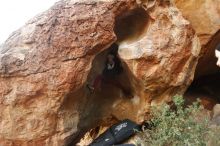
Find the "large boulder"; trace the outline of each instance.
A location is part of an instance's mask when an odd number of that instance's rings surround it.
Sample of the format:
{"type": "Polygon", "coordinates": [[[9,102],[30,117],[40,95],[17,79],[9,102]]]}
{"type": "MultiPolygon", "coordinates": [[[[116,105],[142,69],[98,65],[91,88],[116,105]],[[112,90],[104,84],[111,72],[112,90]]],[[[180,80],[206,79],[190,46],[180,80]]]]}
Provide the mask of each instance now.
{"type": "Polygon", "coordinates": [[[83,133],[89,129],[101,124],[107,124],[114,119],[118,120],[128,118],[137,122],[141,122],[148,117],[149,105],[170,100],[170,97],[177,93],[182,93],[192,81],[200,50],[200,44],[192,28],[188,21],[184,19],[178,9],[168,2],[159,0],[142,2],[133,0],[110,0],[106,1],[86,0],[65,0],[57,3],[47,11],[37,16],[28,22],[25,26],[14,32],[0,48],[0,141],[0,145],[8,146],[39,145],[43,146],[45,145],[58,146],[76,143],[83,133]],[[101,90],[91,94],[86,87],[87,82],[91,83],[96,76],[100,74],[103,68],[108,48],[116,41],[119,45],[119,54],[125,71],[117,79],[124,87],[130,90],[129,96],[123,94],[120,88],[110,84],[106,84],[102,85],[101,90]]]}

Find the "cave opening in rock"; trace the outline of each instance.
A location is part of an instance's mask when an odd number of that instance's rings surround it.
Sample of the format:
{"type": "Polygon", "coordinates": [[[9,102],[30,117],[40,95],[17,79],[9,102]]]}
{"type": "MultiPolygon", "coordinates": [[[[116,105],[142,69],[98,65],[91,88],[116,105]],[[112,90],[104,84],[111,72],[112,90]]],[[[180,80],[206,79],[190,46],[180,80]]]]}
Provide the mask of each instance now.
{"type": "MultiPolygon", "coordinates": [[[[96,127],[103,126],[109,126],[119,120],[131,117],[136,114],[137,111],[135,110],[126,114],[121,114],[122,106],[120,106],[120,103],[126,104],[128,107],[132,105],[134,95],[138,94],[136,90],[138,85],[138,79],[134,76],[132,72],[128,66],[125,60],[123,60],[118,52],[115,56],[117,56],[121,64],[122,68],[122,72],[118,74],[112,79],[103,80],[103,72],[107,66],[106,62],[109,56],[116,45],[119,47],[119,51],[120,53],[120,46],[123,41],[127,43],[136,41],[142,37],[147,30],[149,21],[149,18],[145,10],[141,8],[137,8],[117,18],[116,18],[114,31],[117,37],[117,40],[111,44],[106,49],[94,57],[92,64],[91,69],[88,75],[87,80],[84,86],[85,93],[83,99],[84,97],[86,103],[84,107],[81,107],[83,114],[79,121],[86,121],[77,126],[84,130],[79,134],[78,139],[75,139],[72,143],[76,144],[82,137],[85,133],[96,127]],[[92,88],[96,88],[92,93],[91,91],[92,88]],[[96,87],[96,84],[102,84],[96,87]],[[118,110],[117,107],[121,107],[118,110]],[[90,85],[94,86],[91,88],[90,85]],[[100,81],[96,80],[102,80],[100,81]]],[[[85,140],[81,140],[81,143],[85,144],[85,140]]],[[[96,132],[99,133],[100,131],[96,132]]]]}
{"type": "Polygon", "coordinates": [[[105,90],[107,87],[110,91],[112,87],[119,89],[123,95],[128,96],[132,96],[132,93],[129,80],[128,75],[126,72],[126,65],[123,63],[118,54],[118,45],[114,42],[107,50],[99,54],[94,60],[92,65],[92,69],[88,77],[86,86],[90,92],[90,94],[96,94],[97,92],[101,92],[105,90]]]}
{"type": "Polygon", "coordinates": [[[220,31],[218,31],[212,38],[210,42],[205,46],[203,46],[201,54],[201,58],[200,58],[196,69],[195,74],[194,80],[188,89],[185,93],[185,96],[188,102],[190,102],[195,101],[197,97],[198,98],[200,99],[204,107],[211,110],[216,103],[220,103],[220,89],[219,91],[220,83],[220,68],[216,65],[217,61],[217,59],[215,56],[215,50],[218,44],[220,44],[220,31]]]}

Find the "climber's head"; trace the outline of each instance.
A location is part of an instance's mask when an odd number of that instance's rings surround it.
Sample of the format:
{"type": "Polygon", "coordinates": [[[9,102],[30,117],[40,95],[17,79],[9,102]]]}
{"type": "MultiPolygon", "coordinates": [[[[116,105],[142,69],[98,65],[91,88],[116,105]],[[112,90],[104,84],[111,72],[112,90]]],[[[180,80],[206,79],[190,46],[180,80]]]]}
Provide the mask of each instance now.
{"type": "Polygon", "coordinates": [[[216,65],[220,67],[220,43],[219,43],[216,48],[215,51],[215,55],[217,58],[218,59],[216,64],[218,64],[216,65]]]}
{"type": "Polygon", "coordinates": [[[115,59],[115,57],[119,56],[117,55],[118,53],[118,45],[115,43],[113,43],[110,47],[110,51],[107,56],[107,62],[111,64],[113,64],[115,59]]]}
{"type": "Polygon", "coordinates": [[[108,54],[107,58],[107,62],[111,64],[114,63],[114,57],[116,57],[112,54],[108,54]]]}

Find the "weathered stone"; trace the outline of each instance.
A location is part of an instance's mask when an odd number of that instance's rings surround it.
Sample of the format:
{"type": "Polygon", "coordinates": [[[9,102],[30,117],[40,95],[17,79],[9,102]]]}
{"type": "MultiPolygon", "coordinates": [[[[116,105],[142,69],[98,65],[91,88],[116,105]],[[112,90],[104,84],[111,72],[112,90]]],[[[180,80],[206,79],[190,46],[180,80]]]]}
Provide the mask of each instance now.
{"type": "Polygon", "coordinates": [[[151,104],[169,100],[174,94],[183,92],[193,79],[193,75],[200,50],[200,44],[195,34],[188,21],[183,18],[177,8],[168,3],[157,0],[152,3],[141,3],[137,4],[135,0],[115,0],[97,1],[86,0],[80,1],[70,0],[66,0],[57,3],[47,11],[29,21],[25,26],[13,33],[0,49],[0,108],[1,112],[0,117],[0,145],[9,146],[14,145],[18,146],[22,145],[50,145],[54,146],[59,145],[66,145],[71,142],[75,144],[82,134],[89,129],[103,123],[108,124],[113,117],[118,120],[128,118],[140,122],[147,118],[147,113],[151,104]],[[131,91],[129,98],[122,94],[121,89],[112,85],[103,85],[100,90],[91,95],[86,87],[86,82],[92,82],[97,75],[102,71],[109,46],[116,41],[119,45],[119,54],[123,62],[124,72],[118,76],[118,81],[131,91]]]}
{"type": "Polygon", "coordinates": [[[217,68],[216,63],[217,59],[215,57],[214,51],[219,42],[220,38],[220,1],[218,0],[186,0],[174,0],[174,1],[176,5],[180,10],[183,14],[184,17],[191,23],[193,28],[200,39],[200,41],[202,46],[201,55],[200,53],[201,58],[199,60],[198,66],[196,70],[196,78],[198,78],[202,76],[215,73],[219,71],[218,66],[217,68]]]}
{"type": "Polygon", "coordinates": [[[203,45],[206,45],[210,40],[213,35],[219,30],[220,26],[220,1],[218,0],[211,0],[213,1],[207,0],[186,0],[188,1],[182,0],[174,0],[174,1],[176,5],[180,10],[183,14],[186,19],[189,20],[195,30],[201,41],[202,46],[203,45]]]}

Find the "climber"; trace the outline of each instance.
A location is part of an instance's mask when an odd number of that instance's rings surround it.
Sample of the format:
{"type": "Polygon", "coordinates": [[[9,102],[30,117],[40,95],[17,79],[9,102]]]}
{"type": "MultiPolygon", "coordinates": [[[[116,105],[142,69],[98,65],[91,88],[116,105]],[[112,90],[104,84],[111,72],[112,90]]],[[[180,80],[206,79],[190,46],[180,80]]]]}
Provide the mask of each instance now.
{"type": "Polygon", "coordinates": [[[123,68],[120,60],[118,54],[118,46],[117,44],[113,44],[110,48],[110,52],[107,54],[107,58],[105,63],[105,67],[101,74],[97,76],[96,77],[92,85],[88,84],[87,85],[87,86],[92,94],[95,90],[96,90],[101,88],[101,84],[103,83],[110,84],[114,85],[121,89],[122,89],[123,93],[128,94],[129,94],[127,90],[123,87],[119,81],[115,78],[123,72],[123,68]]]}
{"type": "Polygon", "coordinates": [[[217,59],[218,59],[216,64],[218,64],[216,65],[220,67],[220,43],[219,43],[216,48],[215,51],[215,55],[217,59]]]}

